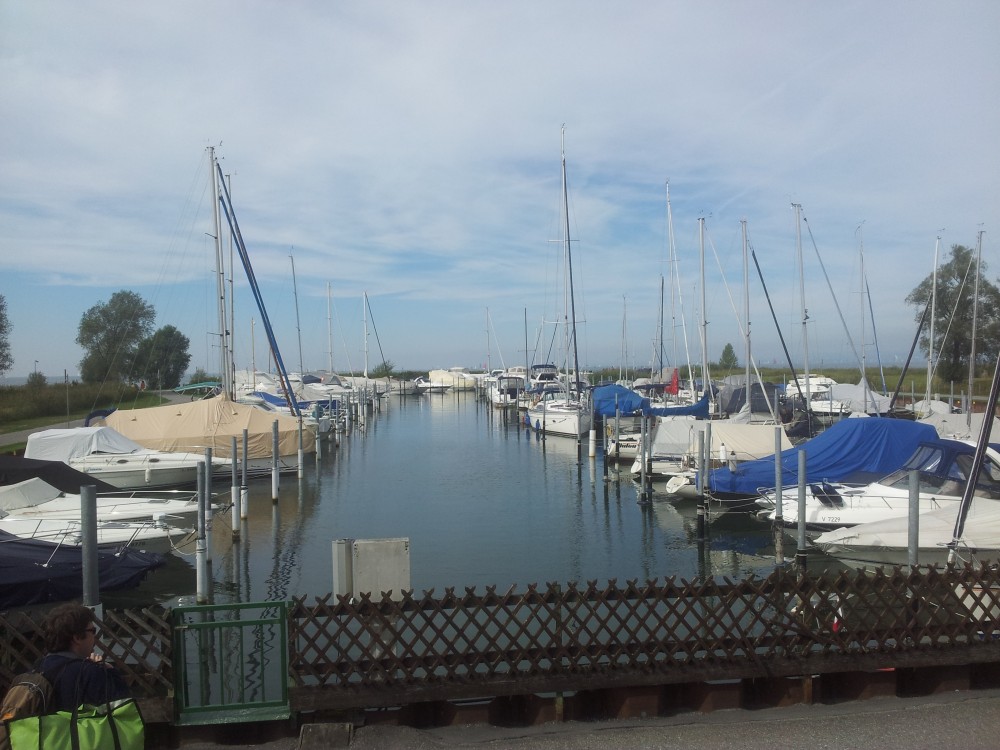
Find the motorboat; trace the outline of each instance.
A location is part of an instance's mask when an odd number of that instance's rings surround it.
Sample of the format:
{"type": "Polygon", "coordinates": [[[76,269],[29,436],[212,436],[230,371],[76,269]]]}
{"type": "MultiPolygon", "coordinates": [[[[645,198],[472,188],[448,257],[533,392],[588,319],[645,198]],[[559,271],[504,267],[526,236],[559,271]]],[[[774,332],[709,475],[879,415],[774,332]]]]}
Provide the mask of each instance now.
{"type": "MultiPolygon", "coordinates": [[[[62,491],[37,476],[17,483],[0,486],[0,518],[11,517],[64,520],[80,520],[82,504],[81,495],[62,491]]],[[[141,495],[135,492],[118,492],[96,495],[96,513],[99,521],[126,521],[162,519],[184,517],[197,513],[198,507],[197,492],[165,491],[158,493],[141,495]]]]}
{"type": "Polygon", "coordinates": [[[445,393],[451,390],[453,386],[451,383],[441,382],[433,382],[421,376],[414,379],[414,384],[419,394],[438,394],[445,393]]]}
{"type": "MultiPolygon", "coordinates": [[[[806,483],[805,522],[808,529],[824,531],[908,516],[910,504],[910,471],[917,471],[919,476],[918,512],[922,514],[957,507],[971,471],[975,449],[975,442],[939,439],[921,443],[911,457],[899,468],[876,482],[859,486],[838,482],[815,481],[806,483]]],[[[992,445],[986,448],[983,468],[974,492],[976,498],[1000,500],[1000,445],[992,445]]],[[[797,526],[799,518],[797,485],[782,491],[782,522],[788,526],[797,526]]],[[[772,520],[775,516],[773,492],[763,494],[759,504],[772,507],[765,515],[772,520]]]]}
{"type": "MultiPolygon", "coordinates": [[[[198,464],[205,461],[205,454],[193,452],[177,452],[149,449],[108,426],[86,426],[88,427],[46,429],[29,435],[24,453],[25,458],[63,462],[75,469],[116,487],[124,489],[193,486],[197,481],[198,464]]],[[[212,458],[213,473],[222,473],[228,471],[229,463],[223,459],[212,458]]]]}
{"type": "MultiPolygon", "coordinates": [[[[126,545],[134,549],[163,554],[184,550],[193,551],[196,532],[191,529],[170,526],[161,519],[147,521],[109,521],[97,523],[97,540],[99,548],[115,548],[126,545]]],[[[8,516],[0,520],[0,531],[24,539],[40,540],[62,545],[83,546],[84,527],[80,520],[43,519],[8,516]]]]}
{"type": "Polygon", "coordinates": [[[504,408],[517,405],[520,393],[525,390],[525,379],[519,375],[510,375],[502,373],[495,376],[488,388],[487,395],[492,406],[499,408],[504,408]]]}

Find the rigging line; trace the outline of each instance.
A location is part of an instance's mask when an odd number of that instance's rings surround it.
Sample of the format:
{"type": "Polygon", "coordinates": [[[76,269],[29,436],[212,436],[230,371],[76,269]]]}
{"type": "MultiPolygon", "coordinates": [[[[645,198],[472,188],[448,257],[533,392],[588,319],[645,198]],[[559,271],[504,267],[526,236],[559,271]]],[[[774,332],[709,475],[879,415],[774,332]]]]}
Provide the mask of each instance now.
{"type": "MultiPolygon", "coordinates": [[[[937,349],[939,353],[943,350],[946,343],[960,303],[962,299],[962,295],[972,269],[975,260],[974,256],[970,255],[970,262],[956,292],[954,305],[948,319],[948,324],[941,338],[940,345],[937,349]]],[[[940,363],[940,357],[938,357],[931,371],[931,379],[935,377],[938,364],[940,363]]],[[[933,298],[933,293],[928,296],[929,301],[933,298]]]]}
{"type": "Polygon", "coordinates": [[[888,409],[891,412],[899,395],[911,360],[915,349],[919,340],[920,334],[922,329],[931,305],[931,299],[928,297],[917,328],[908,356],[900,373],[899,380],[890,401],[888,409]]]}
{"type": "Polygon", "coordinates": [[[767,301],[785,357],[792,375],[792,381],[795,385],[800,398],[805,406],[807,416],[810,410],[803,393],[800,380],[797,375],[793,364],[777,318],[774,309],[755,251],[751,248],[751,255],[767,301]]]}
{"type": "Polygon", "coordinates": [[[220,166],[216,163],[216,167],[222,190],[219,197],[219,202],[224,213],[231,232],[233,233],[242,264],[254,297],[259,309],[273,356],[278,367],[278,375],[287,401],[295,416],[300,418],[301,412],[298,406],[298,401],[294,398],[291,386],[263,300],[234,211],[220,166]]]}
{"type": "Polygon", "coordinates": [[[816,255],[839,317],[849,344],[863,378],[866,378],[863,365],[862,360],[856,348],[832,285],[807,219],[803,214],[802,220],[805,224],[816,255]]]}
{"type": "MultiPolygon", "coordinates": [[[[949,556],[949,563],[953,562],[957,547],[963,534],[966,521],[980,476],[982,471],[994,419],[992,417],[996,412],[997,403],[1000,396],[1000,354],[998,354],[997,364],[994,371],[990,392],[987,401],[982,429],[978,438],[971,471],[961,499],[953,534],[953,540],[947,545],[950,551],[949,556]]],[[[971,392],[970,394],[970,414],[971,412],[971,392]]]]}
{"type": "Polygon", "coordinates": [[[869,313],[872,319],[873,335],[873,342],[876,353],[882,385],[882,393],[887,393],[887,386],[884,369],[880,354],[880,349],[877,336],[877,329],[874,323],[874,314],[868,280],[866,275],[865,282],[865,287],[868,299],[869,313]]]}
{"type": "Polygon", "coordinates": [[[369,300],[366,293],[365,298],[365,303],[367,307],[370,321],[372,325],[372,329],[375,335],[377,344],[379,348],[380,356],[382,360],[383,367],[385,365],[386,361],[374,321],[374,320],[369,300]]]}
{"type": "Polygon", "coordinates": [[[501,366],[506,370],[506,366],[500,345],[495,332],[495,328],[492,324],[491,316],[489,311],[487,308],[487,318],[490,331],[493,335],[494,342],[496,343],[501,366]]]}

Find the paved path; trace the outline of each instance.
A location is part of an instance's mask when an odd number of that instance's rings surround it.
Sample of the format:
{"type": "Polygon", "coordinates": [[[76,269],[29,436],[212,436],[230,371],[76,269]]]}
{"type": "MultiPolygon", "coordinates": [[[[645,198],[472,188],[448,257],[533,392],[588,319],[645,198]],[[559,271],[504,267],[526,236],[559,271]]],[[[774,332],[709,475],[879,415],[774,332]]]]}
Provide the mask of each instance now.
{"type": "MultiPolygon", "coordinates": [[[[723,710],[705,714],[686,713],[671,717],[627,721],[571,722],[524,728],[507,728],[479,725],[426,729],[377,725],[357,728],[348,746],[354,750],[476,750],[589,750],[662,748],[684,750],[803,750],[889,749],[898,750],[982,750],[1000,747],[1000,689],[950,692],[921,698],[880,698],[846,703],[805,705],[757,710],[723,710]]],[[[317,750],[340,746],[291,737],[254,744],[252,740],[240,744],[262,750],[317,750]]],[[[231,742],[181,742],[181,750],[207,750],[232,746],[231,742]]]]}

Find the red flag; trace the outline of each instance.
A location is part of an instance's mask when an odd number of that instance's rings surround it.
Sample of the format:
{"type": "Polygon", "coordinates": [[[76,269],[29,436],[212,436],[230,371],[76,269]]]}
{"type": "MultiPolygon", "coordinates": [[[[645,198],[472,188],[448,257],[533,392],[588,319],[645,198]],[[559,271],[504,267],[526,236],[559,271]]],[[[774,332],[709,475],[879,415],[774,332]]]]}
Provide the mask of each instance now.
{"type": "Polygon", "coordinates": [[[673,371],[671,380],[670,385],[666,389],[666,393],[673,395],[677,395],[679,391],[679,381],[678,370],[675,368],[673,371]]]}

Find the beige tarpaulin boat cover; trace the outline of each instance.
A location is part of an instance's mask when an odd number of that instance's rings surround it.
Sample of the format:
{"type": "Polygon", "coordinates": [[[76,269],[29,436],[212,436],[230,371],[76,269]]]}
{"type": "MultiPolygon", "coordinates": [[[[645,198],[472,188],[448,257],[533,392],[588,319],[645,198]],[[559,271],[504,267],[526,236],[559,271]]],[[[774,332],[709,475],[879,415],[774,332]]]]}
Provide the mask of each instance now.
{"type": "MultiPolygon", "coordinates": [[[[299,420],[294,417],[267,412],[249,405],[233,402],[223,394],[213,398],[149,408],[115,411],[105,418],[105,423],[130,439],[150,449],[179,452],[203,452],[206,447],[211,447],[215,457],[231,458],[232,437],[236,436],[238,447],[242,442],[243,429],[248,430],[248,459],[269,458],[272,454],[272,428],[274,421],[278,420],[279,456],[297,456],[299,441],[299,420]]],[[[303,449],[306,454],[315,452],[315,428],[305,425],[303,431],[303,449]]]]}

